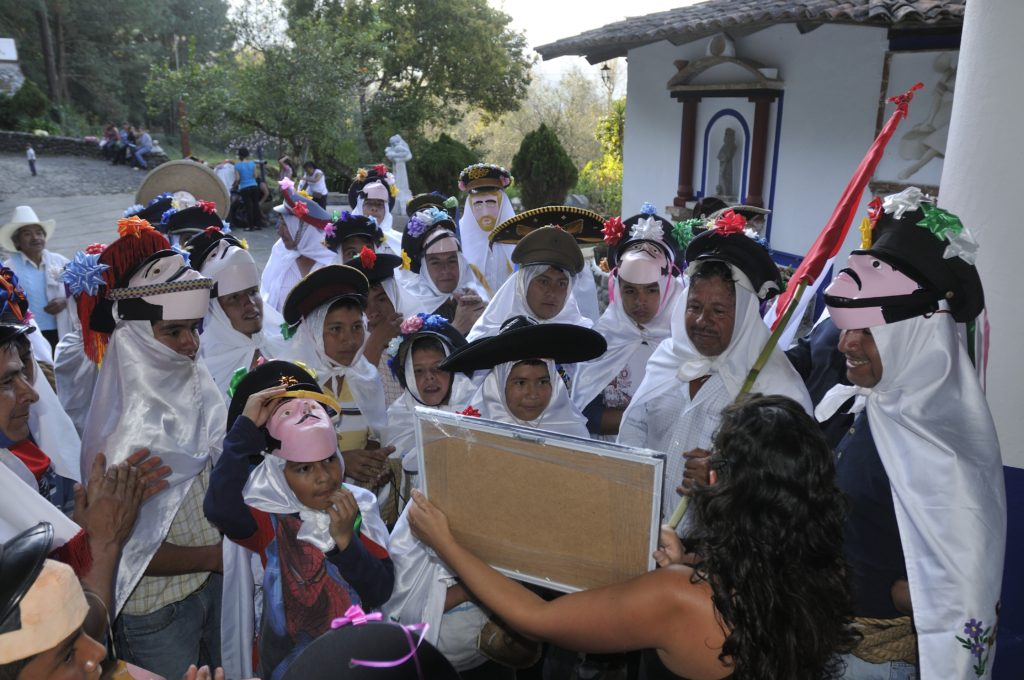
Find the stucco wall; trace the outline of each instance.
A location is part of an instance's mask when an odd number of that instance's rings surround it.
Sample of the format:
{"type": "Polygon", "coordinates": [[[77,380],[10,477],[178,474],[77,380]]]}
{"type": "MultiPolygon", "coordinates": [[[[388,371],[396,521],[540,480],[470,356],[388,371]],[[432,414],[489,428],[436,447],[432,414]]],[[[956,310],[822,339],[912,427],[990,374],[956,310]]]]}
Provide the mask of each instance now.
{"type": "MultiPolygon", "coordinates": [[[[772,248],[801,255],[807,251],[874,137],[882,69],[887,45],[885,29],[826,25],[802,36],[793,24],[773,27],[736,41],[736,55],[777,69],[785,84],[777,159],[774,154],[777,106],[773,105],[769,128],[764,194],[766,203],[773,201],[772,248]]],[[[665,42],[634,49],[628,55],[628,91],[624,157],[623,214],[631,214],[647,199],[661,208],[671,203],[677,188],[682,105],[670,97],[665,85],[675,72],[674,60],[704,57],[707,40],[677,47],[665,42]]],[[[707,122],[720,108],[732,108],[746,116],[749,127],[753,125],[753,105],[745,100],[703,99],[698,113],[695,186],[700,189],[703,133],[707,122]]],[[[852,228],[846,249],[855,247],[860,236],[852,228]]],[[[709,177],[709,193],[713,193],[714,178],[709,177]]]]}

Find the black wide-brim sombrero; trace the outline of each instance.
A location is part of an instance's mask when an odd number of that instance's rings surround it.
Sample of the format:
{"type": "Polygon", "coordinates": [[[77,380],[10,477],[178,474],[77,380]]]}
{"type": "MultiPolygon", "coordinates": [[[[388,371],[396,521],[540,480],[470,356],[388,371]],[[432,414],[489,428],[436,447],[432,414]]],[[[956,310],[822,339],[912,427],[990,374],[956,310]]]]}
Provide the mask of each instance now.
{"type": "Polygon", "coordinates": [[[147,174],[135,195],[135,203],[144,205],[157,196],[166,192],[174,193],[183,191],[189,193],[196,199],[216,203],[218,215],[227,216],[230,205],[230,198],[228,190],[214,171],[204,165],[187,159],[166,162],[162,164],[147,174]]]}
{"type": "Polygon", "coordinates": [[[363,273],[367,279],[370,286],[377,284],[389,278],[393,278],[395,273],[395,269],[402,265],[402,261],[401,257],[391,254],[379,252],[375,254],[375,260],[372,268],[364,268],[361,256],[353,257],[344,264],[363,273]]]}
{"type": "Polygon", "coordinates": [[[571,235],[580,246],[589,246],[603,243],[603,219],[599,214],[586,209],[569,206],[547,206],[522,212],[502,222],[493,229],[489,237],[489,243],[516,244],[525,236],[539,228],[547,226],[558,226],[571,235]]]}
{"type": "Polygon", "coordinates": [[[231,387],[231,399],[228,410],[227,428],[230,429],[237,417],[241,415],[250,396],[265,389],[282,386],[287,388],[280,398],[312,398],[337,412],[339,407],[336,401],[324,394],[314,375],[303,367],[290,361],[272,360],[259,365],[244,375],[239,382],[231,387]]]}
{"type": "Polygon", "coordinates": [[[781,275],[777,266],[771,257],[767,249],[745,234],[742,230],[724,234],[716,227],[699,234],[693,238],[685,252],[685,258],[688,264],[703,260],[718,260],[737,267],[749,280],[756,294],[762,301],[770,299],[780,292],[782,285],[781,275]]]}
{"type": "Polygon", "coordinates": [[[446,322],[441,328],[423,328],[415,333],[403,337],[395,356],[392,372],[403,388],[407,388],[407,383],[405,373],[403,369],[408,354],[418,341],[427,338],[435,338],[444,344],[448,349],[449,355],[468,345],[464,335],[450,324],[446,322]]]}
{"type": "Polygon", "coordinates": [[[602,335],[590,329],[571,324],[536,324],[523,317],[516,317],[505,322],[497,335],[479,338],[454,353],[439,365],[441,369],[453,372],[469,372],[490,369],[500,364],[533,359],[550,359],[560,364],[568,364],[586,361],[599,357],[607,350],[607,342],[602,335]]]}
{"type": "Polygon", "coordinates": [[[364,306],[369,287],[369,282],[363,272],[345,265],[329,265],[310,273],[296,284],[287,295],[282,312],[284,319],[290,326],[294,326],[318,307],[323,304],[341,297],[350,296],[358,299],[364,306]]]}
{"type": "Polygon", "coordinates": [[[281,680],[333,680],[337,678],[352,680],[458,680],[459,675],[442,653],[425,639],[417,642],[420,631],[404,630],[400,624],[380,621],[369,621],[361,623],[351,623],[328,631],[310,643],[290,664],[281,680]],[[359,662],[393,664],[385,667],[363,666],[359,662]]]}

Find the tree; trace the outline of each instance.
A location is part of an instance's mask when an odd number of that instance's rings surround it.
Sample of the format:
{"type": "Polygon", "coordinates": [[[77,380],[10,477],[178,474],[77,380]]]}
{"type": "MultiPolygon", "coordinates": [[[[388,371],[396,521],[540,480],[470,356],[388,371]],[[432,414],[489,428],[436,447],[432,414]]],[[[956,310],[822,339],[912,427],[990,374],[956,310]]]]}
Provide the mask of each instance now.
{"type": "Polygon", "coordinates": [[[429,145],[411,162],[409,167],[410,175],[419,180],[413,183],[416,192],[441,191],[450,197],[458,194],[458,178],[461,170],[479,161],[476,154],[465,145],[442,133],[437,140],[429,145]]]}
{"type": "Polygon", "coordinates": [[[521,196],[525,207],[529,209],[550,205],[562,204],[569,190],[575,185],[578,173],[576,168],[559,141],[558,136],[543,123],[538,128],[524,137],[521,146],[513,159],[511,171],[521,189],[521,196]]]}
{"type": "Polygon", "coordinates": [[[600,143],[602,151],[601,160],[588,162],[581,171],[578,189],[592,201],[594,210],[609,215],[619,214],[621,210],[621,200],[623,165],[622,159],[626,101],[624,97],[612,102],[611,109],[608,114],[600,119],[596,136],[600,143]]]}
{"type": "Polygon", "coordinates": [[[397,132],[413,140],[429,125],[447,126],[456,123],[464,108],[480,109],[494,116],[517,109],[529,86],[531,61],[525,36],[510,29],[511,17],[480,0],[297,0],[286,0],[291,37],[293,28],[302,18],[328,23],[336,33],[351,35],[370,33],[377,37],[375,49],[365,54],[358,98],[361,132],[370,157],[379,158],[389,136],[397,132]]]}

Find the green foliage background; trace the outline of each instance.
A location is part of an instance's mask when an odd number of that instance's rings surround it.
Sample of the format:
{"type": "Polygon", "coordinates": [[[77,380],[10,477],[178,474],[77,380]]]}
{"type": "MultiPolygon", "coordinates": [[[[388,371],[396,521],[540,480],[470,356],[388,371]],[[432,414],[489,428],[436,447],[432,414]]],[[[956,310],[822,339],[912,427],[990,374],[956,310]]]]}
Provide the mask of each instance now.
{"type": "Polygon", "coordinates": [[[530,209],[563,203],[569,190],[576,184],[578,171],[559,141],[557,135],[543,123],[539,128],[527,134],[523,139],[519,150],[513,159],[511,170],[520,189],[524,208],[530,209]]]}

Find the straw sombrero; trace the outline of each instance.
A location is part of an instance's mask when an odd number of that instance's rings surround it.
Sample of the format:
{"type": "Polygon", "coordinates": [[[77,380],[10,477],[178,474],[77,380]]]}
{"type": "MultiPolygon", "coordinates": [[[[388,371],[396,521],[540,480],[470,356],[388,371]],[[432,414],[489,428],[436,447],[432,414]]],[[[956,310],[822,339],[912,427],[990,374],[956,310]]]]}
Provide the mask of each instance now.
{"type": "Polygon", "coordinates": [[[209,167],[187,159],[172,161],[162,164],[147,174],[137,192],[135,198],[135,203],[145,205],[154,198],[163,193],[187,192],[197,200],[214,202],[217,207],[217,212],[222,218],[227,215],[230,205],[230,195],[228,189],[216,174],[209,167]]]}

